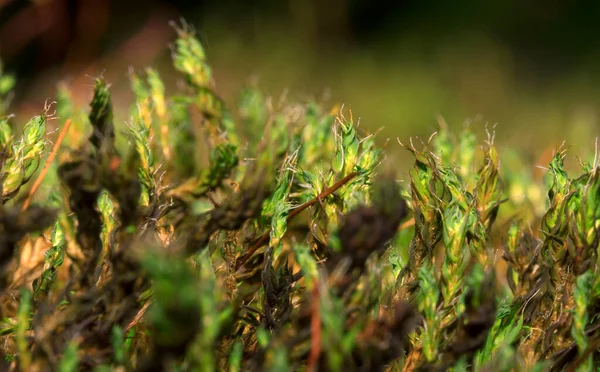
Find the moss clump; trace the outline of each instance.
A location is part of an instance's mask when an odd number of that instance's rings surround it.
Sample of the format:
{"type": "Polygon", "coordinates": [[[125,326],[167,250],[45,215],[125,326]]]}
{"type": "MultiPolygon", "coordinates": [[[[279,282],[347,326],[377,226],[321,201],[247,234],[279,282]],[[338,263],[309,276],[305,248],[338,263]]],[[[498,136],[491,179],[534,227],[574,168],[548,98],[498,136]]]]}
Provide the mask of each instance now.
{"type": "MultiPolygon", "coordinates": [[[[67,87],[60,88],[57,109],[64,132],[52,151],[62,154],[56,166],[48,156],[49,178],[38,172],[46,156],[48,108],[25,125],[22,136],[15,135],[8,117],[0,118],[0,268],[3,325],[0,329],[7,366],[22,370],[207,370],[502,370],[591,369],[600,362],[600,281],[599,277],[600,173],[597,162],[583,163],[580,176],[570,177],[563,168],[564,151],[558,151],[549,166],[548,185],[537,182],[518,169],[500,169],[500,159],[491,134],[481,152],[477,148],[477,137],[468,127],[456,136],[444,128],[419,149],[412,143],[404,146],[416,158],[404,188],[397,180],[404,169],[382,169],[383,154],[372,137],[359,131],[350,113],[329,114],[315,102],[275,104],[254,87],[243,90],[239,106],[230,112],[216,93],[205,50],[189,30],[181,27],[173,49],[174,67],[184,75],[187,86],[175,95],[168,95],[157,70],[150,69],[130,75],[135,98],[126,132],[115,129],[109,83],[97,78],[89,113],[72,105],[67,87]],[[28,204],[38,187],[28,188],[36,173],[47,195],[28,204]],[[522,198],[547,193],[547,200],[522,198]],[[122,132],[128,141],[118,145],[122,132]]],[[[2,111],[14,81],[0,72],[0,105],[2,111]]]]}

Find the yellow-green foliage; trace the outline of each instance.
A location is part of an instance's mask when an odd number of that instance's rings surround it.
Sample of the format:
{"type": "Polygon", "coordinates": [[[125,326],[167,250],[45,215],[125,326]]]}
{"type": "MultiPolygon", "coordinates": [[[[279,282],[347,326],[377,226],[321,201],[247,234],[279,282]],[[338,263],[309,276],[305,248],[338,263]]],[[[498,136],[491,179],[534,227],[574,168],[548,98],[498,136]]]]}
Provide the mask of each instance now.
{"type": "Polygon", "coordinates": [[[285,102],[276,106],[256,88],[248,87],[241,93],[238,107],[227,108],[216,92],[206,51],[187,27],[179,28],[173,51],[174,66],[188,85],[176,93],[166,90],[158,71],[150,68],[130,74],[134,97],[127,123],[114,123],[110,83],[98,77],[89,110],[74,106],[67,86],[59,87],[57,109],[60,127],[70,118],[72,125],[61,148],[58,164],[42,182],[50,196],[34,198],[32,207],[23,202],[47,155],[49,108],[45,108],[17,133],[5,111],[14,81],[0,69],[0,282],[3,324],[0,330],[6,363],[16,370],[260,371],[327,370],[335,371],[420,370],[591,370],[600,363],[600,253],[600,172],[597,162],[582,164],[581,174],[574,177],[564,170],[565,151],[557,151],[548,168],[549,185],[534,181],[515,154],[495,147],[493,133],[481,144],[472,127],[455,134],[444,126],[425,143],[412,139],[403,147],[414,156],[415,163],[389,167],[375,137],[361,131],[348,109],[332,114],[315,102],[285,102]]]}

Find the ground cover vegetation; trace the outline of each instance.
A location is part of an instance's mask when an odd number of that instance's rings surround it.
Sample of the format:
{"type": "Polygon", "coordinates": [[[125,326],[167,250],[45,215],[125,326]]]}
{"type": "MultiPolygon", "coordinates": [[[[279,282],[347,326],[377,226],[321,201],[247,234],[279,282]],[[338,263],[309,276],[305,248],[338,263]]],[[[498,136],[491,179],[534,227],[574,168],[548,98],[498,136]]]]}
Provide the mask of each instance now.
{"type": "Polygon", "coordinates": [[[568,175],[563,164],[568,152],[559,147],[541,179],[533,177],[529,166],[509,151],[496,150],[492,128],[482,140],[470,126],[455,134],[441,121],[440,130],[426,141],[414,140],[398,144],[414,155],[414,164],[391,166],[372,134],[363,132],[349,109],[266,97],[254,86],[243,90],[236,108],[228,108],[217,95],[206,53],[188,26],[182,25],[172,48],[174,68],[183,75],[179,91],[168,95],[157,69],[129,72],[133,94],[129,120],[124,126],[113,121],[110,83],[98,76],[89,109],[74,106],[67,86],[58,87],[58,98],[21,128],[8,113],[14,79],[0,69],[0,194],[1,335],[6,368],[23,371],[132,370],[142,371],[285,370],[332,371],[422,370],[489,371],[594,370],[600,361],[600,256],[600,171],[597,158],[582,160],[578,175],[568,175]],[[48,134],[50,124],[60,129],[48,134]]]}

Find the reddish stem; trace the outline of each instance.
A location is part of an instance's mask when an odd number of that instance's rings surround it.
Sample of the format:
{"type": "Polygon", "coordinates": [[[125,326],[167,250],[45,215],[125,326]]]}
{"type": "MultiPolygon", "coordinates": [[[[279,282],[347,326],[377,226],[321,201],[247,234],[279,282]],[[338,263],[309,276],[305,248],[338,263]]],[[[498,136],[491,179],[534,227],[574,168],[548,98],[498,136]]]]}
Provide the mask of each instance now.
{"type": "MultiPolygon", "coordinates": [[[[315,204],[321,199],[325,198],[338,190],[359,174],[356,172],[352,172],[338,181],[330,187],[321,192],[318,196],[296,208],[290,213],[287,219],[288,222],[307,208],[315,204]]],[[[270,233],[268,231],[264,233],[239,261],[236,266],[236,270],[239,270],[256,251],[267,243],[270,233]]]]}
{"type": "Polygon", "coordinates": [[[312,292],[311,317],[311,348],[307,364],[307,371],[312,372],[316,370],[321,352],[321,326],[320,313],[319,288],[317,283],[315,283],[312,292]]]}
{"type": "Polygon", "coordinates": [[[71,120],[67,119],[63,126],[55,143],[51,152],[46,160],[44,167],[38,176],[22,206],[21,211],[25,211],[29,206],[35,193],[41,185],[42,182],[47,173],[49,168],[55,157],[64,139],[71,124],[71,120]]]}

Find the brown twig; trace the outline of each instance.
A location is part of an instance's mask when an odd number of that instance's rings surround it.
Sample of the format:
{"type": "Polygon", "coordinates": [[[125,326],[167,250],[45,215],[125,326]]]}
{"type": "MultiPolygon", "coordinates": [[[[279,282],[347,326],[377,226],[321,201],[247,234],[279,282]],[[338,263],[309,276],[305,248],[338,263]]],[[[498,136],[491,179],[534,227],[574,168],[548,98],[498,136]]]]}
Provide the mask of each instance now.
{"type": "Polygon", "coordinates": [[[311,372],[316,371],[321,351],[321,326],[320,311],[319,290],[318,283],[315,283],[312,292],[311,317],[311,348],[307,362],[307,371],[311,372]]]}
{"type": "Polygon", "coordinates": [[[319,199],[323,199],[332,194],[338,190],[358,175],[358,172],[352,172],[338,181],[330,187],[322,192],[316,197],[300,206],[292,211],[289,215],[288,220],[291,219],[303,211],[307,208],[317,203],[319,199]]]}
{"type": "Polygon", "coordinates": [[[597,341],[592,342],[578,358],[574,360],[574,362],[565,370],[568,372],[574,372],[578,370],[588,359],[593,353],[597,351],[600,346],[600,340],[595,340],[597,341]]]}
{"type": "Polygon", "coordinates": [[[210,192],[207,192],[206,194],[209,200],[212,204],[214,208],[218,208],[219,206],[219,204],[210,192]]]}
{"type": "Polygon", "coordinates": [[[124,333],[130,332],[128,331],[140,322],[141,318],[142,319],[151,303],[152,302],[148,300],[142,307],[135,316],[126,327],[124,331],[124,333]]]}
{"type": "MultiPolygon", "coordinates": [[[[358,172],[352,172],[338,181],[330,187],[321,192],[318,196],[296,208],[290,213],[287,219],[288,222],[300,213],[309,207],[317,203],[321,199],[325,198],[338,190],[358,175],[358,172]]],[[[236,270],[239,270],[252,255],[261,247],[267,243],[270,233],[268,231],[264,233],[248,251],[244,256],[242,256],[236,266],[236,270]]]]}
{"type": "MultiPolygon", "coordinates": [[[[569,372],[576,371],[579,366],[585,362],[588,357],[600,347],[600,340],[595,340],[594,342],[590,343],[583,353],[582,353],[567,367],[568,361],[564,360],[572,353],[577,353],[577,345],[574,341],[569,346],[550,356],[548,359],[556,362],[550,368],[551,371],[556,370],[565,370],[569,372]]],[[[600,323],[597,323],[586,329],[585,333],[588,337],[595,332],[600,329],[600,323]]]]}
{"type": "Polygon", "coordinates": [[[71,120],[68,119],[61,130],[57,139],[45,163],[44,167],[38,176],[29,193],[22,206],[21,211],[25,211],[31,203],[33,196],[37,190],[40,186],[45,176],[61,145],[71,124],[71,120]]]}

